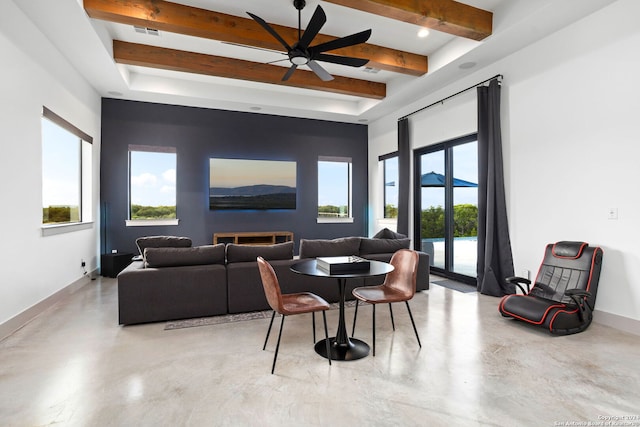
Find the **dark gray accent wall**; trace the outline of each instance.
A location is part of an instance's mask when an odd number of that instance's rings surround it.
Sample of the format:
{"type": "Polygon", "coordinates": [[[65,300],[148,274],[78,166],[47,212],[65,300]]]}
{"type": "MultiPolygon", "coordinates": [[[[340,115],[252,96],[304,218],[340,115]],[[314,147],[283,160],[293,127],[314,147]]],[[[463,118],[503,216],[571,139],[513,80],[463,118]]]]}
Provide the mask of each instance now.
{"type": "Polygon", "coordinates": [[[103,226],[101,235],[103,252],[136,252],[135,239],[140,236],[157,235],[176,235],[190,237],[195,245],[211,244],[214,232],[249,231],[293,231],[297,247],[300,238],[332,238],[355,235],[363,236],[367,233],[368,161],[367,126],[315,120],[110,99],[102,99],[101,166],[101,214],[103,226]],[[268,211],[210,211],[208,205],[209,179],[209,161],[211,157],[281,160],[297,161],[297,210],[268,211]],[[128,217],[128,146],[132,144],[176,147],[177,153],[177,212],[179,226],[126,227],[125,222],[128,217]],[[353,162],[353,202],[354,223],[317,224],[317,162],[319,156],[351,157],[353,162]]]}

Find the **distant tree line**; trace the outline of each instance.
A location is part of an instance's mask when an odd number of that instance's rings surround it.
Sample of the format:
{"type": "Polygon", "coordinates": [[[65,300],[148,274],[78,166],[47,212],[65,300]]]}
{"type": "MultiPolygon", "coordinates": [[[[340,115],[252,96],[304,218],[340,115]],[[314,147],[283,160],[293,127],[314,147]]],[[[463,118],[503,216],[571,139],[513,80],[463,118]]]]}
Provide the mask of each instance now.
{"type": "Polygon", "coordinates": [[[385,213],[384,218],[397,218],[398,214],[398,209],[397,207],[390,204],[386,204],[388,205],[385,205],[385,213]]]}
{"type": "Polygon", "coordinates": [[[78,222],[80,221],[79,212],[79,206],[50,206],[43,208],[43,224],[50,224],[63,223],[78,222]]]}
{"type": "Polygon", "coordinates": [[[147,206],[131,204],[131,219],[176,219],[176,206],[147,206]]]}
{"type": "Polygon", "coordinates": [[[344,205],[345,206],[323,205],[318,207],[318,217],[346,217],[348,214],[348,206],[344,205]]]}
{"type": "MultiPolygon", "coordinates": [[[[470,204],[461,204],[453,206],[454,231],[453,229],[454,237],[470,237],[477,236],[478,212],[477,206],[470,204]]],[[[441,205],[436,207],[432,206],[422,211],[421,218],[421,238],[439,238],[444,237],[445,224],[444,217],[444,209],[441,205]]]]}

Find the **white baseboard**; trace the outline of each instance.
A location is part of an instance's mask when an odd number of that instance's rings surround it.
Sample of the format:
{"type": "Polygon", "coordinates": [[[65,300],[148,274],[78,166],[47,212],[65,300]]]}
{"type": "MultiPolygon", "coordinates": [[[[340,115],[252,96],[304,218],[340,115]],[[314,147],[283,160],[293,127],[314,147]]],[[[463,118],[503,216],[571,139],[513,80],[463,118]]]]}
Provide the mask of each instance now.
{"type": "Polygon", "coordinates": [[[630,333],[636,335],[640,335],[640,320],[637,320],[622,316],[598,310],[594,310],[593,317],[594,322],[630,333]]]}
{"type": "Polygon", "coordinates": [[[27,324],[36,317],[54,305],[67,296],[73,293],[85,285],[91,282],[91,278],[99,276],[97,269],[87,274],[27,309],[10,319],[0,325],[0,341],[9,336],[27,324]]]}

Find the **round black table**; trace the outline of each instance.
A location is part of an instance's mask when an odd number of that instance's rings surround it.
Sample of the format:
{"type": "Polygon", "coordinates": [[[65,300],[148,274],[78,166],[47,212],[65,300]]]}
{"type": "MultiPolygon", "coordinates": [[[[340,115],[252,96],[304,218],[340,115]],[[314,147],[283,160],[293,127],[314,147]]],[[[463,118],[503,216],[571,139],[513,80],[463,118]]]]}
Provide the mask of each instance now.
{"type": "MultiPolygon", "coordinates": [[[[389,264],[384,262],[371,260],[369,270],[355,271],[347,273],[331,274],[317,267],[316,259],[299,262],[289,267],[293,272],[310,276],[332,278],[336,278],[338,281],[340,296],[339,315],[339,322],[336,336],[328,338],[330,342],[331,360],[346,361],[356,360],[365,357],[369,354],[369,346],[366,342],[353,338],[349,338],[347,334],[345,320],[345,288],[346,280],[352,278],[381,276],[393,271],[394,267],[389,264]]],[[[323,339],[315,344],[315,351],[320,355],[328,358],[325,340],[323,339]]]]}

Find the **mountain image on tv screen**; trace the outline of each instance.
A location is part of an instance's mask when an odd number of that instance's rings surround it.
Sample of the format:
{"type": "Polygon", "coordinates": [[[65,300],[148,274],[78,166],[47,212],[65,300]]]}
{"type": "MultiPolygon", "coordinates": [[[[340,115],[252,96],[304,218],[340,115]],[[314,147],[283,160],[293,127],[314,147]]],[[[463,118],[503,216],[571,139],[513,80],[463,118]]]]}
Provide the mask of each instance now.
{"type": "Polygon", "coordinates": [[[239,210],[296,209],[296,162],[275,160],[255,160],[210,158],[210,176],[209,209],[214,210],[239,210]]]}

